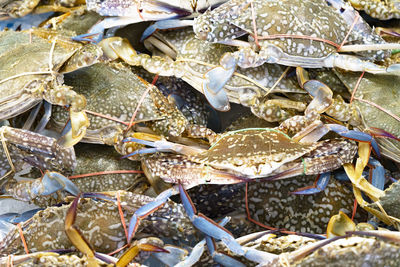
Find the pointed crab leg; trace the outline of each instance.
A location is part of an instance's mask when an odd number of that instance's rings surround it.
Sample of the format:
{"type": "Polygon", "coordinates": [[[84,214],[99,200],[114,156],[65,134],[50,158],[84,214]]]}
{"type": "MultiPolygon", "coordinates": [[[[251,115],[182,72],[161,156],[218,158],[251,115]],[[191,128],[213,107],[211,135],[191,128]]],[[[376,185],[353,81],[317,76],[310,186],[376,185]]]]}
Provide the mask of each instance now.
{"type": "Polygon", "coordinates": [[[300,188],[290,193],[292,194],[301,195],[305,195],[318,193],[324,191],[329,182],[330,178],[330,172],[325,172],[327,173],[320,174],[316,179],[313,185],[311,186],[300,188]]]}
{"type": "Polygon", "coordinates": [[[193,26],[193,20],[182,20],[170,19],[168,20],[156,21],[155,23],[150,26],[146,28],[141,37],[140,41],[142,42],[153,34],[157,31],[160,30],[164,30],[180,28],[184,27],[193,26]]]}
{"type": "Polygon", "coordinates": [[[90,244],[85,238],[79,229],[74,224],[76,217],[77,213],[77,209],[80,197],[79,194],[74,200],[71,205],[67,212],[65,220],[64,226],[66,234],[73,245],[80,251],[87,256],[88,260],[88,266],[98,266],[97,262],[96,262],[94,249],[92,248],[90,244]]]}
{"type": "Polygon", "coordinates": [[[190,219],[195,227],[203,233],[218,240],[220,240],[233,252],[239,255],[244,255],[244,250],[240,245],[235,239],[231,233],[204,215],[200,213],[196,215],[197,212],[189,196],[182,186],[183,185],[178,185],[182,203],[190,219]]]}
{"type": "Polygon", "coordinates": [[[128,236],[128,242],[132,242],[131,241],[140,223],[140,220],[144,218],[154,211],[158,209],[167,201],[170,196],[179,192],[181,196],[182,203],[186,211],[188,216],[196,228],[205,234],[214,238],[222,241],[231,251],[239,255],[243,255],[244,253],[243,249],[236,241],[231,233],[213,221],[202,214],[201,213],[197,214],[196,210],[192,202],[187,193],[181,185],[173,187],[161,193],[154,201],[143,206],[136,211],[132,217],[129,225],[128,236]]]}
{"type": "Polygon", "coordinates": [[[171,196],[178,193],[177,189],[173,187],[165,191],[158,195],[154,201],[147,204],[136,210],[130,221],[128,231],[128,243],[130,243],[136,232],[139,226],[141,220],[160,208],[164,205],[169,198],[171,196]]]}
{"type": "Polygon", "coordinates": [[[173,143],[165,140],[157,141],[149,141],[136,138],[128,137],[123,140],[123,142],[134,142],[153,147],[152,149],[145,149],[134,151],[134,152],[124,156],[122,157],[125,158],[133,156],[137,154],[151,153],[160,152],[173,152],[186,155],[192,155],[200,153],[205,151],[204,149],[192,147],[184,145],[173,143]]]}

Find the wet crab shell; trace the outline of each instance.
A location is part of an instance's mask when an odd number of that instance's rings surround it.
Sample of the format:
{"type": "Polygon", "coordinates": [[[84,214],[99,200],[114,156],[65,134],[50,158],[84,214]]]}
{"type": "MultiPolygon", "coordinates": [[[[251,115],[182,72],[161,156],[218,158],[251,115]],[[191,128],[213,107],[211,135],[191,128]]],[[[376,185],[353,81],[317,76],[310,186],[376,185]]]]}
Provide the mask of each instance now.
{"type": "MultiPolygon", "coordinates": [[[[207,12],[195,19],[194,30],[198,38],[212,42],[221,42],[231,40],[247,33],[252,33],[254,28],[253,17],[256,22],[257,34],[260,38],[259,42],[262,47],[274,47],[287,55],[302,58],[324,58],[335,52],[338,48],[329,43],[341,44],[349,31],[350,33],[346,40],[348,44],[373,44],[384,43],[383,39],[374,33],[370,27],[360,17],[351,32],[350,27],[353,22],[348,19],[329,2],[339,2],[320,0],[316,1],[304,0],[287,0],[283,1],[273,0],[264,1],[234,0],[228,2],[213,10],[207,12]],[[315,40],[282,37],[273,39],[261,39],[276,34],[283,34],[316,37],[321,39],[315,40]],[[322,39],[329,42],[320,41],[322,39]]],[[[381,50],[373,53],[361,53],[365,56],[369,55],[369,59],[380,60],[389,56],[390,52],[381,50]]],[[[339,1],[345,11],[352,8],[339,1]]]]}

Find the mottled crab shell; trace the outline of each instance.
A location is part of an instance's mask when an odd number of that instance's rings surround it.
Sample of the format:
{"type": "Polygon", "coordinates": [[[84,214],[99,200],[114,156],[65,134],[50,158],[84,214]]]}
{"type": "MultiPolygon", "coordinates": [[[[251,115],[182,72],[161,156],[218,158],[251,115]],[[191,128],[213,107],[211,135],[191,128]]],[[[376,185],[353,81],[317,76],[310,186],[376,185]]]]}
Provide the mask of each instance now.
{"type": "MultiPolygon", "coordinates": [[[[5,143],[15,168],[17,172],[23,169],[28,164],[39,168],[43,170],[56,171],[68,175],[72,173],[76,166],[76,160],[74,150],[73,148],[66,148],[58,144],[56,139],[26,130],[18,129],[4,126],[0,128],[0,132],[2,132],[0,139],[4,136],[5,143]]],[[[0,145],[0,176],[11,169],[2,145],[0,145]]]]}
{"type": "MultiPolygon", "coordinates": [[[[73,86],[75,91],[80,93],[87,98],[87,110],[99,113],[125,122],[129,122],[141,99],[150,86],[151,87],[140,106],[136,116],[136,120],[141,120],[146,122],[153,130],[166,136],[171,135],[175,136],[179,135],[184,131],[185,127],[188,122],[181,112],[163,96],[161,92],[154,86],[150,85],[132,72],[130,68],[125,65],[118,63],[99,63],[86,68],[77,70],[72,73],[66,74],[64,80],[67,85],[73,86]]],[[[125,126],[115,121],[98,116],[88,114],[90,125],[84,138],[85,142],[98,143],[102,143],[100,134],[104,130],[111,127],[125,126]]],[[[61,129],[68,119],[68,114],[63,108],[55,107],[53,114],[52,123],[61,129]]]]}
{"type": "MultiPolygon", "coordinates": [[[[109,201],[98,201],[88,198],[80,199],[74,224],[80,231],[96,252],[109,253],[123,246],[126,242],[125,232],[121,222],[117,204],[109,201]]],[[[37,213],[29,220],[21,223],[23,234],[30,252],[45,251],[59,249],[70,249],[74,248],[67,236],[65,232],[65,227],[64,223],[67,212],[71,204],[67,204],[59,207],[50,207],[37,213]]],[[[183,206],[169,200],[164,206],[141,221],[139,232],[141,231],[162,237],[169,237],[177,240],[192,236],[195,232],[192,224],[186,215],[183,206]]],[[[132,214],[140,207],[154,200],[155,199],[144,195],[136,194],[124,191],[119,191],[121,199],[121,203],[124,213],[125,221],[129,221],[132,214]]],[[[17,226],[13,230],[8,233],[4,239],[0,240],[0,256],[6,256],[10,254],[24,254],[24,249],[17,226]]]]}
{"type": "MultiPolygon", "coordinates": [[[[0,33],[0,119],[6,119],[20,114],[33,107],[43,99],[43,91],[48,87],[50,87],[54,77],[48,73],[25,75],[20,74],[32,72],[48,71],[49,67],[49,57],[52,44],[48,41],[26,32],[5,31],[0,33]]],[[[52,56],[53,71],[57,69],[76,52],[77,47],[71,47],[71,49],[66,49],[60,46],[55,46],[52,56]]]]}
{"type": "MultiPolygon", "coordinates": [[[[351,105],[355,105],[362,115],[363,121],[362,130],[367,129],[372,127],[384,130],[392,135],[396,138],[400,138],[400,124],[396,116],[400,116],[400,108],[399,103],[400,97],[400,93],[397,89],[400,82],[400,77],[395,75],[390,76],[382,75],[374,75],[366,73],[359,82],[360,75],[355,73],[347,72],[335,68],[335,73],[351,93],[356,88],[356,84],[359,83],[355,92],[355,98],[351,105]],[[377,107],[383,107],[384,111],[377,107]],[[374,102],[372,104],[364,101],[374,102]]],[[[376,139],[383,155],[397,162],[400,162],[400,141],[393,138],[379,137],[379,135],[376,139]]],[[[340,109],[338,112],[342,112],[340,109]]]]}
{"type": "Polygon", "coordinates": [[[344,239],[340,239],[320,248],[316,251],[299,262],[296,263],[295,266],[371,266],[398,266],[400,260],[399,245],[373,238],[369,238],[354,236],[344,239]]]}
{"type": "Polygon", "coordinates": [[[206,164],[219,169],[228,169],[232,171],[251,178],[264,177],[269,174],[284,164],[292,161],[315,149],[318,143],[308,144],[293,141],[290,137],[276,129],[260,128],[244,129],[224,134],[205,152],[189,157],[189,159],[197,163],[206,164]]]}
{"type": "Polygon", "coordinates": [[[400,18],[400,2],[396,0],[387,0],[383,1],[379,0],[348,0],[356,9],[363,10],[372,17],[382,20],[387,20],[395,18],[400,18]]]}
{"type": "MultiPolygon", "coordinates": [[[[248,33],[254,33],[254,18],[257,30],[257,34],[260,38],[259,42],[262,47],[272,46],[291,56],[322,58],[336,52],[337,47],[326,42],[314,40],[282,37],[273,39],[261,39],[271,35],[283,34],[316,37],[341,45],[350,31],[345,43],[360,44],[368,44],[384,43],[383,39],[373,33],[370,27],[359,17],[357,26],[350,30],[353,19],[348,19],[333,7],[324,0],[232,0],[196,18],[193,28],[198,38],[212,42],[221,42],[231,40],[248,33]]],[[[388,52],[378,51],[368,55],[376,59],[382,59],[388,56],[388,52]]],[[[339,1],[339,5],[345,4],[339,1]]]]}

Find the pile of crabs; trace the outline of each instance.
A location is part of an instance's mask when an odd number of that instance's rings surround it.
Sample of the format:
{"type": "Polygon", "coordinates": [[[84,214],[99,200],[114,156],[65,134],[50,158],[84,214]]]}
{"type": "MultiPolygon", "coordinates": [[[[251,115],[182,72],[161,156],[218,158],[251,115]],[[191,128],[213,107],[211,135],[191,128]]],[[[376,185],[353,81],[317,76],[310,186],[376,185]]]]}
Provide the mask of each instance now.
{"type": "Polygon", "coordinates": [[[400,22],[400,7],[397,1],[363,0],[248,0],[181,1],[54,0],[42,1],[13,0],[0,3],[0,113],[0,266],[250,266],[400,266],[400,260],[400,164],[400,22]]]}

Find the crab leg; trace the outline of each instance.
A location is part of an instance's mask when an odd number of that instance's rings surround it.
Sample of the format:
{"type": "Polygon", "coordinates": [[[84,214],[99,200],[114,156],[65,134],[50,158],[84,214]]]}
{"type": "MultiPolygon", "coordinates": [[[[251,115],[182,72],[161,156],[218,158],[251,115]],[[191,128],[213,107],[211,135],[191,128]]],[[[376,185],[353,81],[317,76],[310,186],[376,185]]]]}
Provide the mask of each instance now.
{"type": "Polygon", "coordinates": [[[150,214],[162,207],[169,198],[171,196],[178,193],[177,189],[173,187],[165,191],[158,195],[154,201],[147,204],[136,210],[130,221],[128,231],[128,243],[130,243],[136,232],[139,226],[141,219],[142,219],[146,217],[150,214]]]}
{"type": "Polygon", "coordinates": [[[378,145],[375,139],[370,135],[366,133],[358,131],[353,130],[349,130],[344,126],[337,124],[326,124],[326,128],[327,126],[329,130],[331,130],[335,132],[341,136],[346,138],[360,142],[365,142],[371,145],[372,149],[376,153],[378,157],[380,157],[380,153],[378,145]]]}
{"type": "Polygon", "coordinates": [[[112,1],[103,1],[100,7],[96,7],[94,3],[96,1],[92,1],[88,5],[88,10],[94,10],[104,16],[117,16],[115,17],[110,17],[103,20],[92,27],[87,34],[79,35],[74,37],[74,40],[79,41],[90,41],[96,43],[102,40],[104,30],[110,28],[119,27],[144,21],[149,21],[171,19],[191,15],[188,10],[159,1],[142,1],[138,4],[135,4],[135,0],[131,2],[130,6],[126,3],[128,6],[117,8],[115,7],[116,3],[112,3],[112,1]],[[89,37],[96,35],[96,38],[89,37]]]}
{"type": "Polygon", "coordinates": [[[180,28],[184,27],[193,26],[193,20],[182,20],[171,19],[167,20],[157,21],[155,23],[148,27],[146,29],[143,33],[140,40],[142,42],[146,39],[148,38],[157,31],[160,30],[164,30],[180,28]]]}
{"type": "Polygon", "coordinates": [[[176,144],[165,140],[157,141],[149,141],[130,137],[123,139],[123,142],[134,142],[145,145],[153,147],[152,149],[143,149],[135,151],[134,152],[127,155],[123,156],[125,158],[133,156],[137,154],[153,153],[158,152],[173,152],[186,155],[194,155],[202,152],[206,150],[200,148],[196,148],[179,144],[176,144]]]}
{"type": "Polygon", "coordinates": [[[318,176],[313,185],[311,186],[300,188],[290,193],[298,195],[304,194],[302,195],[313,194],[318,193],[324,191],[329,182],[330,176],[330,172],[327,172],[319,175],[318,176]]]}
{"type": "Polygon", "coordinates": [[[197,212],[189,196],[182,186],[183,185],[179,185],[179,190],[181,198],[182,203],[186,211],[194,226],[202,232],[207,235],[216,239],[220,240],[233,252],[239,255],[243,255],[244,251],[242,247],[237,243],[232,234],[222,227],[207,217],[200,213],[196,215],[197,212]]]}
{"type": "Polygon", "coordinates": [[[79,203],[80,195],[78,195],[74,200],[71,205],[66,215],[65,220],[65,232],[71,242],[76,248],[87,256],[88,260],[88,266],[97,266],[97,263],[95,259],[95,255],[94,250],[89,243],[84,237],[80,230],[74,224],[76,218],[78,203],[79,203]]]}
{"type": "Polygon", "coordinates": [[[47,124],[50,120],[50,119],[52,112],[52,105],[48,102],[44,100],[43,102],[44,108],[44,113],[42,117],[34,130],[34,132],[36,132],[41,133],[45,128],[47,124]]]}
{"type": "Polygon", "coordinates": [[[157,197],[155,201],[147,204],[137,210],[130,221],[128,233],[128,241],[131,241],[139,225],[140,221],[151,213],[158,209],[166,202],[168,198],[174,194],[180,193],[181,197],[182,203],[190,219],[195,227],[205,234],[212,237],[222,241],[230,250],[239,255],[245,254],[242,248],[235,240],[231,233],[213,221],[202,214],[201,213],[197,214],[196,210],[186,191],[183,189],[182,185],[177,186],[173,187],[163,192],[157,197]]]}
{"type": "MultiPolygon", "coordinates": [[[[79,194],[74,200],[71,205],[67,213],[65,220],[65,231],[69,239],[77,249],[86,255],[88,259],[88,266],[98,266],[95,257],[96,257],[96,253],[90,244],[85,238],[82,234],[80,230],[74,224],[76,217],[77,213],[77,209],[80,197],[79,194]]],[[[137,255],[141,251],[166,252],[166,250],[157,246],[149,244],[139,244],[132,246],[127,250],[124,253],[118,261],[117,260],[116,266],[127,266],[137,255]]]]}

